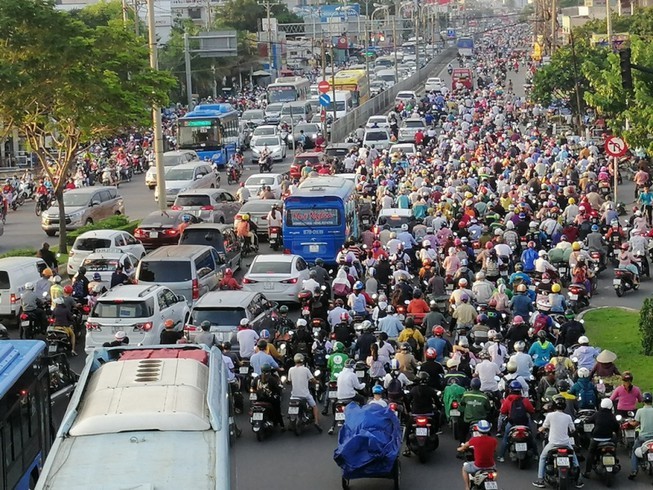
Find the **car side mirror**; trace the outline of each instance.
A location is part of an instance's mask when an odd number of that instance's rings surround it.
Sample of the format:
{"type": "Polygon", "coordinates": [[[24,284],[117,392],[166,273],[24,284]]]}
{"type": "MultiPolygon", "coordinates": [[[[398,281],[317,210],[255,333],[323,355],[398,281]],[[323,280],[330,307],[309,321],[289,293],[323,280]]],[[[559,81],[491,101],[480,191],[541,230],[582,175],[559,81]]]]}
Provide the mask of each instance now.
{"type": "Polygon", "coordinates": [[[185,296],[181,295],[177,297],[178,302],[187,302],[187,298],[186,300],[185,296]]]}
{"type": "Polygon", "coordinates": [[[93,207],[101,205],[99,201],[91,201],[90,205],[89,206],[89,207],[93,207]]]}

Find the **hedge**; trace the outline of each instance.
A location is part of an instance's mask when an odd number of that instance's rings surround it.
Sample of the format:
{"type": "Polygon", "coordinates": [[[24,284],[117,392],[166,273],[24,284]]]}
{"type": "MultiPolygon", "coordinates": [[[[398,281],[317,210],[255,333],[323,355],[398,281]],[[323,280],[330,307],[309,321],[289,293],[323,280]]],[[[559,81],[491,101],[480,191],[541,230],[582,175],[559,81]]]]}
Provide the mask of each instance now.
{"type": "Polygon", "coordinates": [[[14,249],[0,255],[0,259],[10,257],[36,257],[37,250],[32,248],[23,248],[19,249],[14,249]]]}
{"type": "Polygon", "coordinates": [[[136,220],[130,221],[129,218],[123,215],[116,215],[92,224],[86,225],[76,230],[67,233],[66,240],[68,245],[72,246],[78,236],[88,231],[99,230],[106,230],[108,229],[120,231],[126,231],[132,234],[139,224],[141,220],[136,220]]]}

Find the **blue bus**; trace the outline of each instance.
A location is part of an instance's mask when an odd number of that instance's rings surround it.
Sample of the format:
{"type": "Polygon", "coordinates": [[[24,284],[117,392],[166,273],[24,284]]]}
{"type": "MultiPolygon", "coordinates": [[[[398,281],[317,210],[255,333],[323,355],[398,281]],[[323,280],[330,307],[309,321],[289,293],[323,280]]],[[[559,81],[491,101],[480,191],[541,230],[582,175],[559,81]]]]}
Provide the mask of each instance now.
{"type": "Polygon", "coordinates": [[[0,488],[5,489],[27,490],[35,488],[40,472],[52,443],[51,423],[50,382],[46,343],[36,340],[1,340],[0,346],[0,488]]]}
{"type": "Polygon", "coordinates": [[[458,54],[463,57],[469,58],[473,56],[474,46],[474,41],[472,37],[460,37],[457,41],[458,54]]]}
{"type": "Polygon", "coordinates": [[[204,104],[196,106],[194,110],[178,119],[178,125],[177,144],[179,149],[195,150],[200,158],[211,161],[220,168],[224,167],[232,155],[236,153],[239,141],[239,122],[238,113],[231,104],[223,103],[221,104],[204,104]]]}
{"type": "Polygon", "coordinates": [[[337,254],[348,237],[359,237],[359,227],[355,185],[353,181],[339,177],[321,176],[306,179],[293,194],[286,198],[284,205],[283,230],[284,248],[286,252],[299,255],[309,262],[313,262],[318,258],[322,258],[327,264],[335,264],[337,254]]]}

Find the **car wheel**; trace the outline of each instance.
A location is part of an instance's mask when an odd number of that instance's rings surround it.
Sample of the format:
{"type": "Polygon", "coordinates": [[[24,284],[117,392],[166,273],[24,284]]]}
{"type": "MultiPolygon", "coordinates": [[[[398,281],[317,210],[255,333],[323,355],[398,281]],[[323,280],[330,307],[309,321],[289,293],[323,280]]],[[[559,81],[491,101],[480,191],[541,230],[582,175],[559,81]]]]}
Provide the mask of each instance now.
{"type": "Polygon", "coordinates": [[[148,187],[150,190],[154,190],[155,188],[155,186],[153,185],[148,185],[148,187]]]}
{"type": "Polygon", "coordinates": [[[114,215],[121,215],[121,212],[120,211],[116,211],[115,210],[114,215]]]}
{"type": "Polygon", "coordinates": [[[90,218],[88,218],[85,223],[85,225],[91,225],[93,224],[93,220],[90,218]]]}
{"type": "Polygon", "coordinates": [[[56,231],[48,230],[44,232],[46,233],[46,235],[50,237],[54,237],[56,235],[56,231]]]}

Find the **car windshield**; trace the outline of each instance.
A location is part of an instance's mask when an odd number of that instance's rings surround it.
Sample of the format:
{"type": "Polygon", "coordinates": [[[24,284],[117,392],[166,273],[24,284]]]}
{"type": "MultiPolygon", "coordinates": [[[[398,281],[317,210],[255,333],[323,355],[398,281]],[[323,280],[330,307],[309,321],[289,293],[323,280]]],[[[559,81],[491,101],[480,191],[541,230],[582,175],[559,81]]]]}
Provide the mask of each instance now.
{"type": "Polygon", "coordinates": [[[156,226],[163,226],[170,225],[174,224],[177,220],[178,214],[176,213],[168,214],[170,213],[162,214],[159,212],[155,212],[145,217],[141,222],[139,227],[156,226]]]}
{"type": "Polygon", "coordinates": [[[117,258],[107,259],[99,259],[86,259],[82,265],[90,272],[111,272],[115,271],[120,262],[117,258]]]}
{"type": "Polygon", "coordinates": [[[270,138],[262,137],[261,138],[257,138],[253,143],[252,141],[252,146],[262,147],[266,145],[269,146],[278,146],[280,145],[279,140],[279,138],[275,137],[270,138]]]}
{"type": "Polygon", "coordinates": [[[365,136],[365,140],[372,141],[376,141],[387,140],[388,138],[387,134],[384,132],[377,131],[373,132],[368,132],[365,136]]]}
{"type": "Polygon", "coordinates": [[[420,128],[424,127],[424,123],[420,120],[411,120],[409,119],[404,121],[404,127],[411,128],[420,128]]]}
{"type": "Polygon", "coordinates": [[[414,97],[412,93],[404,92],[399,92],[396,97],[396,98],[401,99],[410,99],[414,97]]]}
{"type": "Polygon", "coordinates": [[[89,202],[90,195],[86,194],[63,193],[63,202],[65,207],[71,207],[86,206],[89,202]]]}
{"type": "Polygon", "coordinates": [[[272,177],[266,177],[258,176],[254,177],[249,177],[245,183],[246,186],[254,186],[269,185],[273,185],[275,179],[272,177]]]}
{"type": "Polygon", "coordinates": [[[244,308],[234,307],[225,307],[221,308],[194,308],[191,315],[190,323],[193,325],[199,325],[204,321],[209,321],[212,326],[235,326],[239,325],[241,320],[246,317],[246,312],[244,308]]]}
{"type": "Polygon", "coordinates": [[[206,206],[210,205],[210,197],[206,195],[178,195],[174,204],[175,206],[190,207],[199,207],[206,206]]]}
{"type": "Polygon", "coordinates": [[[384,225],[388,225],[392,229],[396,228],[400,228],[404,224],[408,224],[410,220],[410,216],[401,216],[393,215],[391,216],[380,216],[378,219],[378,224],[383,226],[384,225]]]}
{"type": "Polygon", "coordinates": [[[224,239],[222,234],[218,230],[197,228],[186,228],[184,231],[180,240],[180,244],[199,245],[207,245],[212,246],[220,252],[224,252],[224,239]]]}
{"type": "Polygon", "coordinates": [[[266,200],[256,199],[249,201],[240,208],[239,213],[263,213],[267,214],[271,210],[272,204],[277,204],[280,206],[282,205],[282,201],[274,200],[266,200]]]}
{"type": "Polygon", "coordinates": [[[254,134],[255,136],[274,135],[276,130],[274,127],[262,127],[260,126],[254,130],[254,134]]]}
{"type": "Polygon", "coordinates": [[[107,248],[111,247],[111,239],[93,238],[83,238],[79,237],[81,238],[77,238],[73,246],[73,250],[84,251],[93,251],[99,248],[107,248]]]}
{"type": "Polygon", "coordinates": [[[255,261],[251,266],[249,273],[252,274],[290,274],[291,270],[291,262],[272,261],[274,262],[259,261],[255,261]]]}
{"type": "Polygon", "coordinates": [[[193,277],[189,261],[183,261],[151,260],[151,261],[142,261],[138,280],[145,282],[150,282],[169,283],[190,281],[193,277]]]}
{"type": "Polygon", "coordinates": [[[259,119],[263,119],[264,115],[263,111],[246,111],[242,114],[241,119],[246,120],[259,119]]]}
{"type": "Polygon", "coordinates": [[[291,115],[294,117],[300,117],[304,115],[304,106],[290,105],[284,105],[280,114],[289,116],[291,115]]]}
{"type": "Polygon", "coordinates": [[[386,119],[384,118],[370,118],[368,121],[369,125],[378,124],[378,125],[386,123],[386,119]]]}
{"type": "Polygon", "coordinates": [[[173,167],[166,171],[165,180],[173,181],[177,180],[182,181],[189,181],[193,180],[194,169],[185,169],[187,168],[181,169],[173,167]]]}
{"type": "Polygon", "coordinates": [[[294,126],[294,133],[299,133],[302,129],[306,134],[316,133],[319,131],[318,127],[314,124],[298,124],[294,126]]]}
{"type": "Polygon", "coordinates": [[[269,114],[276,114],[280,113],[283,106],[283,103],[272,103],[274,104],[269,104],[266,109],[266,113],[269,114]]]}
{"type": "Polygon", "coordinates": [[[146,318],[152,316],[154,311],[153,300],[151,299],[137,301],[107,300],[99,300],[94,309],[92,316],[98,318],[125,318],[129,319],[140,318],[146,318]]]}
{"type": "Polygon", "coordinates": [[[180,163],[180,160],[178,156],[172,155],[167,155],[169,156],[164,155],[163,158],[163,163],[165,167],[170,167],[175,166],[180,163]]]}

